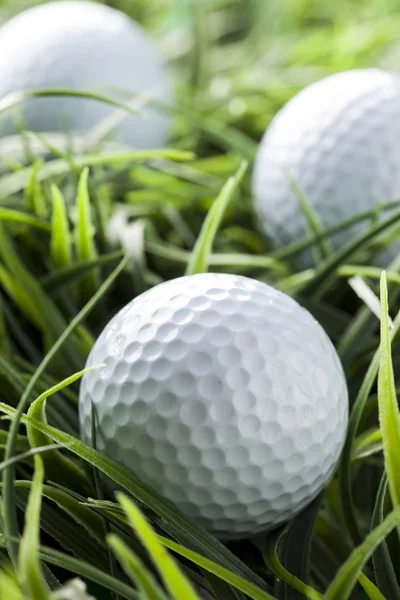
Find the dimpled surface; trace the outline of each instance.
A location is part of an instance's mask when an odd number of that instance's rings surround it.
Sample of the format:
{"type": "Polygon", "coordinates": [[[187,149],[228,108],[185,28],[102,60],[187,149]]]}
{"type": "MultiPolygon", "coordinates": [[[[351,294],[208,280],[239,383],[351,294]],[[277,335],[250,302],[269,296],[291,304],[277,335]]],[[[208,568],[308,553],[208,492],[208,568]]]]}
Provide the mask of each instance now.
{"type": "Polygon", "coordinates": [[[98,449],[130,469],[206,528],[222,539],[238,538],[256,534],[292,517],[313,499],[331,475],[345,439],[348,409],[347,390],[341,364],[329,339],[315,319],[292,299],[263,283],[244,277],[225,274],[200,274],[180,278],[158,285],[133,300],[111,320],[99,337],[88,359],[88,366],[105,363],[104,367],[85,374],[81,384],[79,408],[82,438],[88,444],[91,439],[91,402],[96,407],[98,423],[96,441],[98,449]]]}
{"type": "MultiPolygon", "coordinates": [[[[29,9],[10,20],[0,29],[0,55],[8,58],[0,63],[0,99],[12,92],[24,89],[65,88],[99,92],[123,101],[132,99],[135,93],[145,93],[154,98],[168,102],[171,96],[168,78],[161,60],[151,42],[141,28],[121,12],[102,5],[90,2],[73,0],[49,3],[29,9]]],[[[23,117],[28,129],[41,132],[72,130],[76,132],[87,131],[114,113],[116,108],[109,105],[91,100],[68,97],[35,98],[22,105],[23,117]]],[[[165,144],[169,130],[169,119],[153,110],[142,107],[143,116],[133,116],[126,113],[122,122],[116,129],[115,137],[126,144],[136,147],[156,147],[165,144]]],[[[15,133],[15,126],[8,113],[0,118],[0,135],[9,135],[15,133]]]]}
{"type": "MultiPolygon", "coordinates": [[[[398,78],[377,68],[343,72],[326,78],[307,87],[297,95],[278,113],[263,137],[253,173],[253,187],[256,211],[262,228],[277,247],[297,241],[306,235],[305,221],[287,175],[288,171],[300,186],[325,227],[333,226],[354,215],[375,208],[380,201],[391,201],[400,199],[400,90],[398,78]]],[[[364,228],[365,224],[347,230],[333,238],[336,248],[349,241],[364,228]]],[[[394,257],[400,247],[397,243],[390,251],[378,258],[378,263],[385,265],[394,257]]],[[[312,262],[312,255],[303,253],[298,263],[307,268],[312,262]]]]}

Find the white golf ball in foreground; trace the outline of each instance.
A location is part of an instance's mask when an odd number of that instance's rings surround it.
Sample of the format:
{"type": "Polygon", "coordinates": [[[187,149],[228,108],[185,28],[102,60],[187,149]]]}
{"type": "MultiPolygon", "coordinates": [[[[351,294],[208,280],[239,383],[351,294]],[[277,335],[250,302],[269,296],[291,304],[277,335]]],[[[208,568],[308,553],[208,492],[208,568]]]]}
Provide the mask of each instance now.
{"type": "Polygon", "coordinates": [[[175,279],[156,286],[133,300],[112,319],[98,338],[89,357],[87,367],[104,363],[104,367],[89,372],[82,378],[79,407],[82,439],[91,444],[91,403],[97,413],[96,443],[99,450],[130,469],[206,528],[222,539],[247,537],[268,529],[293,517],[317,495],[332,473],[345,440],[348,409],[347,387],[339,358],[326,333],[309,313],[288,296],[263,283],[245,277],[226,274],[200,274],[175,279]]]}
{"type": "MultiPolygon", "coordinates": [[[[136,94],[144,94],[167,103],[171,98],[171,82],[162,60],[146,33],[123,13],[100,4],[84,1],[67,0],[47,3],[27,10],[12,19],[0,29],[0,54],[3,58],[0,65],[0,100],[12,92],[29,89],[60,88],[97,92],[118,100],[131,102],[136,94]]],[[[56,132],[61,131],[86,132],[117,111],[115,107],[97,101],[67,97],[49,97],[30,100],[21,105],[22,116],[28,129],[38,132],[56,132]]],[[[125,117],[116,130],[115,138],[133,147],[148,148],[165,145],[170,129],[170,118],[148,106],[141,109],[146,117],[125,113],[125,117]]],[[[0,116],[0,135],[12,135],[17,129],[8,112],[0,116]]]]}
{"type": "MultiPolygon", "coordinates": [[[[262,228],[275,246],[279,247],[298,241],[306,236],[305,220],[288,177],[288,172],[300,186],[325,227],[331,227],[359,213],[373,209],[381,202],[400,200],[400,79],[377,68],[338,73],[311,85],[295,96],[276,116],[263,137],[253,173],[253,187],[256,211],[262,228]]],[[[336,248],[350,241],[367,226],[365,222],[334,237],[334,244],[336,248]]],[[[311,253],[306,253],[298,262],[306,268],[312,263],[311,253]]],[[[398,245],[379,262],[386,265],[399,249],[398,245]]]]}

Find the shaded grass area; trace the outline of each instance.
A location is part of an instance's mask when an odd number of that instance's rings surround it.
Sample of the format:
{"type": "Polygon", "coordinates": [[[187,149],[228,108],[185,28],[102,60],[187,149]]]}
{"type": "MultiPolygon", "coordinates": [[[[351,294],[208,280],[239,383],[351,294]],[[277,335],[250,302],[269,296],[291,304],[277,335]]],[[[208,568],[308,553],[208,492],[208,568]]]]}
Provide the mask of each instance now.
{"type": "MultiPolygon", "coordinates": [[[[275,252],[258,232],[252,211],[251,170],[260,137],[278,109],[301,87],[336,70],[375,65],[398,71],[400,18],[398,2],[356,2],[217,0],[177,3],[168,0],[109,2],[131,14],[153,32],[173,66],[179,93],[173,113],[175,128],[169,149],[143,153],[123,150],[99,150],[95,145],[72,154],[57,142],[52,145],[31,134],[26,136],[25,156],[0,155],[3,169],[0,175],[0,410],[5,417],[0,430],[3,479],[2,501],[0,599],[56,598],[52,591],[76,575],[96,586],[96,598],[161,599],[171,598],[270,599],[363,598],[397,600],[399,596],[399,419],[396,395],[396,369],[399,362],[398,261],[388,267],[386,275],[369,264],[374,241],[400,218],[399,209],[377,224],[373,214],[359,215],[366,223],[365,232],[334,255],[323,251],[332,232],[314,230],[311,238],[275,252]],[[244,274],[268,282],[293,296],[317,317],[336,345],[346,371],[352,409],[346,446],[336,475],[323,495],[287,526],[258,540],[221,544],[129,472],[79,441],[77,414],[79,379],[93,341],[113,314],[136,295],[167,278],[207,270],[244,274]],[[111,244],[107,237],[108,219],[117,211],[134,224],[128,258],[120,243],[111,244]],[[123,496],[103,498],[92,472],[103,472],[139,502],[140,510],[123,496]],[[290,257],[311,243],[320,249],[317,268],[296,273],[290,257]],[[370,291],[381,299],[382,320],[355,294],[348,278],[361,277],[357,289],[365,299],[370,291]]],[[[23,6],[1,3],[5,16],[23,6]]],[[[69,583],[78,599],[80,582],[69,583]]]]}

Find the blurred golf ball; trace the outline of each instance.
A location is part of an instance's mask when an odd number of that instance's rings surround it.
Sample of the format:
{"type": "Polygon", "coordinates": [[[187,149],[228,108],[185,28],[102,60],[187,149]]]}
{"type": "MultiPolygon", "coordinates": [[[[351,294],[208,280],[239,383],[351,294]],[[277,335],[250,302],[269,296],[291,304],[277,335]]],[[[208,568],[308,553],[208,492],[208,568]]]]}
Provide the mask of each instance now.
{"type": "MultiPolygon", "coordinates": [[[[359,213],[376,208],[379,203],[400,200],[400,85],[398,77],[377,69],[347,71],[333,75],[309,86],[296,95],[276,116],[262,139],[253,174],[253,187],[256,211],[261,227],[276,247],[281,247],[306,237],[306,222],[289,179],[290,175],[299,186],[316,212],[324,227],[331,227],[359,213]]],[[[367,227],[368,220],[333,236],[334,247],[338,248],[347,243],[367,227]]],[[[385,265],[394,258],[399,249],[398,243],[377,260],[385,265]]],[[[298,265],[309,268],[313,261],[311,251],[296,257],[298,265]]]]}
{"type": "Polygon", "coordinates": [[[309,313],[288,296],[263,283],[245,277],[226,274],[200,274],[175,279],[156,286],[133,300],[112,319],[98,338],[88,359],[87,366],[106,365],[86,374],[81,381],[79,408],[82,440],[90,444],[92,439],[92,402],[97,416],[96,444],[99,450],[131,470],[222,540],[252,536],[292,518],[318,494],[333,472],[345,439],[348,409],[347,388],[341,364],[334,348],[325,332],[309,313]]]}
{"type": "MultiPolygon", "coordinates": [[[[12,92],[29,89],[58,88],[97,92],[123,102],[131,102],[137,93],[168,103],[171,98],[171,82],[161,57],[146,34],[140,27],[121,12],[100,4],[84,1],[67,0],[59,2],[51,2],[29,9],[13,18],[0,29],[0,53],[3,58],[0,65],[0,99],[12,92]]],[[[115,107],[98,101],[69,97],[49,97],[32,99],[19,106],[27,129],[37,132],[52,132],[67,131],[85,133],[117,112],[115,107]]],[[[141,108],[143,115],[137,116],[124,111],[124,117],[113,132],[116,139],[132,147],[151,148],[165,145],[170,129],[170,118],[146,106],[141,108]]],[[[0,135],[7,136],[16,132],[15,120],[8,111],[0,117],[0,135]]]]}

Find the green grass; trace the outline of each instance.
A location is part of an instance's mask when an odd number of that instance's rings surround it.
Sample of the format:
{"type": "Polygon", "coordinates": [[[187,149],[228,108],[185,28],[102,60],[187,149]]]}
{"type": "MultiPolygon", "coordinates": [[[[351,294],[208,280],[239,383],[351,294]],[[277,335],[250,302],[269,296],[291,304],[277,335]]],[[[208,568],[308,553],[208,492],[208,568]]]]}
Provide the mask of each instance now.
{"type": "MultiPolygon", "coordinates": [[[[324,232],[306,197],[298,198],[309,223],[309,238],[274,252],[257,230],[251,202],[251,171],[259,140],[278,109],[302,87],[330,73],[349,68],[379,66],[400,72],[400,4],[394,0],[338,0],[335,4],[321,0],[109,0],[143,24],[159,42],[174,71],[179,97],[171,108],[175,129],[168,148],[152,151],[99,151],[92,147],[73,155],[57,142],[26,134],[26,155],[0,152],[0,414],[0,468],[2,475],[0,533],[0,600],[57,600],[65,592],[80,600],[93,596],[98,600],[184,600],[208,598],[219,600],[385,599],[400,600],[400,516],[398,370],[400,356],[399,265],[395,263],[385,273],[368,263],[368,249],[399,219],[399,207],[378,223],[371,212],[354,218],[366,222],[365,232],[335,253],[331,251],[330,236],[349,222],[324,232]],[[254,542],[220,543],[130,472],[79,440],[77,410],[79,383],[89,351],[97,335],[115,312],[142,291],[166,279],[207,270],[245,274],[271,284],[291,295],[311,311],[330,335],[344,364],[350,394],[351,412],[346,444],[335,476],[323,494],[290,523],[254,542]],[[116,209],[123,209],[132,221],[130,253],[107,242],[107,221],[116,209]],[[319,266],[297,273],[290,262],[295,253],[313,244],[319,266]],[[368,300],[372,293],[381,300],[381,322],[348,285],[351,277],[362,277],[357,286],[368,300]],[[100,472],[110,477],[125,493],[116,497],[102,496],[100,472]],[[366,260],[358,264],[361,249],[366,260]]],[[[0,2],[0,20],[38,2],[0,2]]],[[[0,108],[22,103],[28,94],[13,95],[0,108]]],[[[121,108],[112,98],[97,95],[97,100],[121,108]]]]}

